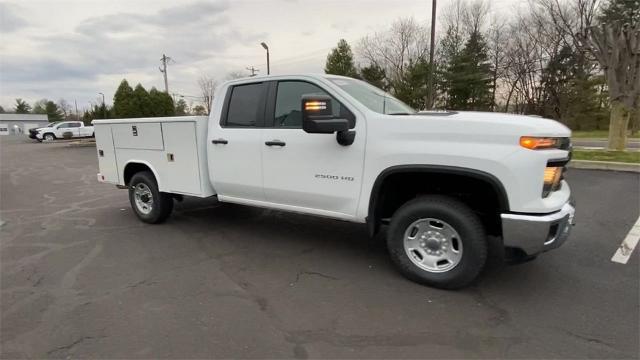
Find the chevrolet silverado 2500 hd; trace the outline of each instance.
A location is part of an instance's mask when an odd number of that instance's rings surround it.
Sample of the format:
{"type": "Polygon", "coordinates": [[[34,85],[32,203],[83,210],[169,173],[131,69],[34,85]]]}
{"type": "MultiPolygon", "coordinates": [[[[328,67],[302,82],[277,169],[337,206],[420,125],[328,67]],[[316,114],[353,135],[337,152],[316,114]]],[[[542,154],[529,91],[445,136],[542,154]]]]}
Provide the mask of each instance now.
{"type": "Polygon", "coordinates": [[[69,132],[73,138],[86,137],[90,137],[94,136],[94,126],[85,126],[82,121],[62,121],[48,124],[47,127],[35,129],[35,133],[32,135],[39,141],[52,141],[56,139],[62,139],[65,133],[69,132]]]}
{"type": "Polygon", "coordinates": [[[543,118],[497,113],[461,112],[418,112],[386,93],[362,81],[331,75],[293,75],[258,77],[229,81],[219,87],[210,116],[101,120],[94,121],[99,165],[98,181],[128,189],[131,206],[140,220],[150,223],[161,223],[171,214],[174,199],[185,196],[216,197],[220,201],[291,211],[367,224],[370,234],[376,234],[382,225],[388,225],[386,241],[391,259],[402,274],[415,281],[442,288],[458,288],[469,284],[483,268],[487,255],[487,236],[501,237],[504,248],[528,258],[559,246],[568,238],[574,215],[569,186],[563,178],[565,166],[570,158],[570,131],[558,122],[543,118]]]}

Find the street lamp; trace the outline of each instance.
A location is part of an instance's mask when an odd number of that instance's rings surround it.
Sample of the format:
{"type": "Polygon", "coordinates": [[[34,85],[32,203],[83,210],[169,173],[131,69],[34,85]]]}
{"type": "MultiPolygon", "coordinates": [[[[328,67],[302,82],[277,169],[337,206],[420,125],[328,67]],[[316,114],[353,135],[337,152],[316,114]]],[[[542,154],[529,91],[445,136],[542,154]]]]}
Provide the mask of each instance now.
{"type": "Polygon", "coordinates": [[[269,76],[270,72],[270,68],[269,53],[269,49],[266,43],[264,42],[262,42],[261,45],[266,51],[267,63],[267,73],[269,76]]]}
{"type": "Polygon", "coordinates": [[[433,87],[434,67],[435,32],[436,20],[436,14],[437,0],[432,0],[432,9],[430,43],[429,66],[429,70],[427,86],[427,98],[426,105],[427,109],[432,109],[434,105],[435,99],[433,87]]]}
{"type": "Polygon", "coordinates": [[[105,98],[104,94],[101,92],[98,93],[101,95],[102,95],[102,101],[103,119],[106,119],[106,113],[105,98]]]}

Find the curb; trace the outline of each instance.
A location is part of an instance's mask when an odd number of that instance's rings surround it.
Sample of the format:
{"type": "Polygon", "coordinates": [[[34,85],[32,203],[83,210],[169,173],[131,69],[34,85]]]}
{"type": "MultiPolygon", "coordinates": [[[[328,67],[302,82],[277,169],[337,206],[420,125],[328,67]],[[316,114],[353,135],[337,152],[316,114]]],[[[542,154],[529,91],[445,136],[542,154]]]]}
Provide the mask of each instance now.
{"type": "Polygon", "coordinates": [[[75,141],[77,142],[71,142],[67,144],[67,147],[94,147],[96,146],[96,142],[94,141],[89,141],[85,142],[79,141],[75,141]]]}
{"type": "MultiPolygon", "coordinates": [[[[577,141],[608,141],[608,138],[589,138],[577,137],[573,137],[571,138],[572,142],[577,141]]],[[[627,138],[627,142],[630,143],[639,143],[640,141],[640,139],[636,138],[627,138]]]]}
{"type": "Polygon", "coordinates": [[[601,170],[618,171],[627,172],[640,173],[640,164],[617,162],[591,161],[589,160],[571,160],[568,164],[568,168],[582,169],[601,170]]]}

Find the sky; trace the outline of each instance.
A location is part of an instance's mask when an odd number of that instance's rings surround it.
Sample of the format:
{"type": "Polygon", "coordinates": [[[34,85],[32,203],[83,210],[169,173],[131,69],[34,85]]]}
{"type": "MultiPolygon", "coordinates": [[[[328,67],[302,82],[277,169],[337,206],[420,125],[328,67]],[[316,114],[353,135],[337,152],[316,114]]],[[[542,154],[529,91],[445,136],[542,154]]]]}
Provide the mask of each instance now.
{"type": "MultiPolygon", "coordinates": [[[[409,17],[428,25],[432,2],[428,0],[269,0],[181,0],[177,1],[153,0],[86,0],[82,1],[22,0],[18,1],[0,1],[0,104],[7,112],[13,109],[17,97],[31,102],[44,98],[56,101],[63,98],[81,110],[101,101],[100,92],[104,93],[108,105],[121,79],[126,78],[132,86],[140,82],[145,88],[164,89],[162,74],[158,69],[162,53],[174,59],[168,65],[169,92],[190,96],[199,96],[197,80],[205,74],[221,82],[231,72],[249,73],[245,68],[252,66],[266,74],[266,54],[260,43],[265,41],[270,49],[271,74],[322,72],[328,53],[342,37],[354,46],[362,36],[385,30],[399,17],[409,17]]],[[[510,11],[514,4],[527,0],[491,0],[491,10],[495,13],[510,11]]],[[[437,9],[445,8],[452,0],[439,0],[437,9]]]]}

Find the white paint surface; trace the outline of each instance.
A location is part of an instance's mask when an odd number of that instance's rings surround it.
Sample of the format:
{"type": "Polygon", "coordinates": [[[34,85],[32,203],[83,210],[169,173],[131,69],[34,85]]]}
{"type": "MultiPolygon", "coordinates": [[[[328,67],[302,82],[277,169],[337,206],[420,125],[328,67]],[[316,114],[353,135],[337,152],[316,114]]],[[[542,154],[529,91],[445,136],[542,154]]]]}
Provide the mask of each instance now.
{"type": "Polygon", "coordinates": [[[611,261],[618,263],[625,264],[627,263],[640,238],[640,216],[611,259],[611,261]]]}

